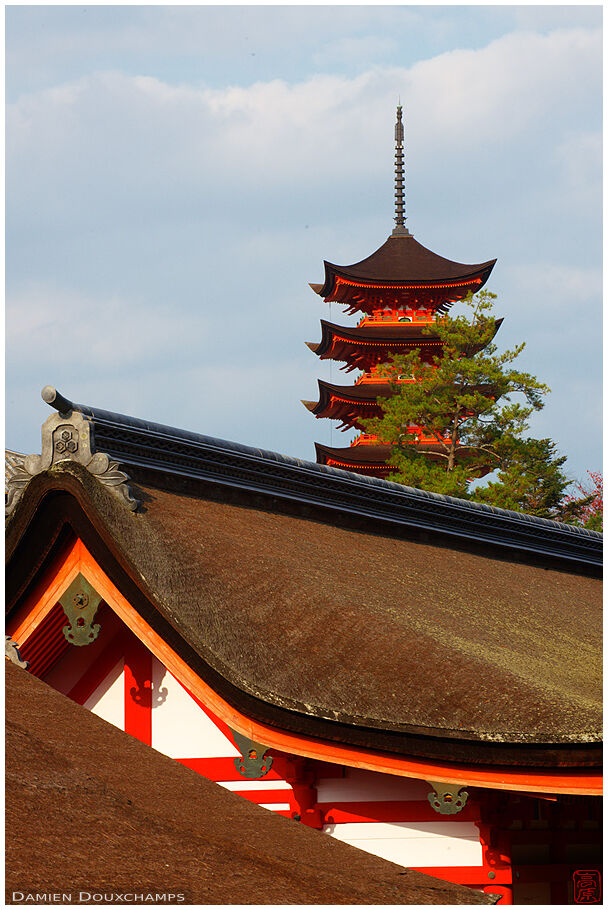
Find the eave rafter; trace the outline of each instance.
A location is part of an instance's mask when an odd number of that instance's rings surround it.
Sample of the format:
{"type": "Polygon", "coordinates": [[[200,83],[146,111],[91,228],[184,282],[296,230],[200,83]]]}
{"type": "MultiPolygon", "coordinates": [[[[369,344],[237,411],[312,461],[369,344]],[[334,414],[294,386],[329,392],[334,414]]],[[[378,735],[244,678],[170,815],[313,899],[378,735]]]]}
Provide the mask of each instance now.
{"type": "Polygon", "coordinates": [[[389,397],[393,394],[389,383],[363,383],[353,386],[335,386],[318,379],[319,393],[319,398],[317,402],[303,401],[304,405],[318,418],[328,418],[342,421],[340,429],[345,430],[355,427],[364,430],[361,420],[381,415],[381,408],[378,402],[378,397],[389,397]]]}
{"type": "Polygon", "coordinates": [[[474,273],[445,281],[430,279],[425,279],[418,281],[395,281],[367,280],[349,277],[347,273],[342,273],[333,265],[326,263],[326,280],[319,293],[326,302],[338,302],[347,306],[347,313],[363,312],[370,314],[375,310],[388,306],[403,308],[414,307],[424,307],[440,313],[447,312],[453,303],[463,299],[470,293],[475,293],[481,289],[489,276],[493,264],[474,273]]]}
{"type": "Polygon", "coordinates": [[[386,362],[392,354],[404,354],[416,349],[420,350],[422,357],[430,362],[432,357],[440,354],[443,346],[439,337],[435,335],[423,334],[422,327],[412,327],[408,322],[400,326],[392,326],[388,333],[383,324],[353,328],[336,325],[321,319],[322,337],[320,344],[307,343],[308,347],[322,360],[328,359],[346,363],[342,369],[348,372],[357,369],[367,372],[375,365],[386,362]]]}

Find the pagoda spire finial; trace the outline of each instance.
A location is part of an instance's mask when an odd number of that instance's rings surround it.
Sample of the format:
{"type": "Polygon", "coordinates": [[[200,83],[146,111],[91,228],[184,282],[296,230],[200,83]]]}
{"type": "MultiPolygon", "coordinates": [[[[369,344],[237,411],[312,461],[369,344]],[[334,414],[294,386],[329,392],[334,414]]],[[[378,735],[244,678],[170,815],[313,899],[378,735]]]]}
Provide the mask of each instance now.
{"type": "Polygon", "coordinates": [[[399,102],[397,108],[397,117],[395,127],[395,220],[395,227],[392,233],[394,237],[401,236],[406,237],[411,235],[405,226],[405,220],[404,161],[404,128],[402,120],[402,107],[399,97],[399,102]]]}

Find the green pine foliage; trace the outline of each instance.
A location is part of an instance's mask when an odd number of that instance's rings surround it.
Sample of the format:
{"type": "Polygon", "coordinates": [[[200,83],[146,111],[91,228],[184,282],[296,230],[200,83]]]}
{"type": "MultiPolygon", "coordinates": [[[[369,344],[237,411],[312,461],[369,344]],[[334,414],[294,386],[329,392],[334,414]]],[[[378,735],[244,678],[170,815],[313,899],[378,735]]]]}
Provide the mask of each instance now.
{"type": "Polygon", "coordinates": [[[556,445],[551,439],[528,439],[516,440],[505,449],[497,480],[475,490],[473,499],[492,505],[541,517],[572,521],[578,509],[566,507],[567,489],[571,483],[563,469],[567,457],[558,454],[556,445]]]}
{"type": "Polygon", "coordinates": [[[380,442],[396,446],[389,463],[396,469],[389,479],[408,485],[544,517],[573,520],[577,509],[566,502],[566,490],[570,482],[563,468],[566,458],[558,453],[555,443],[549,439],[536,440],[526,436],[529,416],[542,408],[549,387],[514,365],[525,344],[500,353],[493,340],[498,325],[493,312],[495,295],[485,290],[466,299],[463,314],[441,316],[424,332],[441,337],[443,354],[422,362],[419,349],[393,359],[381,368],[391,384],[393,396],[379,400],[384,416],[364,422],[366,432],[377,434],[380,442]],[[493,479],[482,487],[472,481],[490,473],[493,479]],[[424,435],[415,435],[414,427],[424,428],[424,435]],[[407,442],[413,439],[419,440],[415,448],[407,442]],[[395,381],[407,377],[411,382],[395,381]]]}

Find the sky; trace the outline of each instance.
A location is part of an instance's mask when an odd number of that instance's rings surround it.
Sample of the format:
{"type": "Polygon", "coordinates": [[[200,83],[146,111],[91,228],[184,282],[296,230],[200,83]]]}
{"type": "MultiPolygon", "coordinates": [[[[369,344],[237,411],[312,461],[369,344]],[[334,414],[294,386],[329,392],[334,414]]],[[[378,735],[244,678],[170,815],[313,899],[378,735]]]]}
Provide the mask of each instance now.
{"type": "MultiPolygon", "coordinates": [[[[367,257],[385,241],[393,226],[393,134],[396,103],[404,104],[407,226],[419,242],[443,257],[470,264],[498,258],[487,287],[498,295],[496,313],[505,319],[496,340],[500,349],[527,342],[518,364],[551,387],[545,408],[532,419],[530,434],[555,439],[572,479],[601,468],[602,185],[601,180],[601,6],[18,6],[6,7],[6,446],[21,452],[40,452],[40,426],[50,412],[39,392],[48,383],[74,401],[314,461],[314,442],[346,446],[354,433],[340,434],[331,420],[316,420],[299,401],[317,399],[317,378],[350,384],[354,379],[313,355],[304,342],[320,340],[320,322],[331,310],[307,285],[323,282],[323,259],[345,266],[367,257]]],[[[331,321],[349,325],[358,321],[333,303],[331,321]]]]}

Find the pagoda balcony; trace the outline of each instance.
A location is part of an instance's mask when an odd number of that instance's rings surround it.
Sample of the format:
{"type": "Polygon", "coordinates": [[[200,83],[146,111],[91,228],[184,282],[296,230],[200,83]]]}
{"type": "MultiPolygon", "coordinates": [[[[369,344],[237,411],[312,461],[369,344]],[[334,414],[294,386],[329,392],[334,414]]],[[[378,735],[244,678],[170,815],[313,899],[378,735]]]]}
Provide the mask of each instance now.
{"type": "Polygon", "coordinates": [[[353,439],[350,444],[351,446],[364,445],[371,445],[373,444],[378,445],[378,439],[377,435],[373,434],[361,433],[353,439]]]}
{"type": "Polygon", "coordinates": [[[412,312],[408,314],[398,310],[369,314],[363,315],[357,324],[357,327],[373,324],[394,325],[400,325],[407,324],[424,326],[432,324],[436,321],[436,317],[434,313],[420,312],[412,312]]]}
{"type": "Polygon", "coordinates": [[[382,384],[393,383],[399,384],[412,383],[416,380],[412,378],[403,378],[399,377],[396,379],[390,379],[385,375],[373,373],[368,373],[364,373],[356,379],[354,385],[357,385],[371,383],[384,383],[382,384]]]}
{"type": "MultiPolygon", "coordinates": [[[[406,432],[415,438],[408,440],[408,444],[417,445],[431,445],[435,446],[448,445],[451,443],[450,437],[441,437],[439,440],[436,435],[423,430],[421,427],[407,427],[406,432]]],[[[353,439],[350,444],[351,447],[362,445],[363,446],[369,445],[380,446],[383,444],[378,441],[378,436],[375,434],[361,433],[353,439]]]]}
{"type": "Polygon", "coordinates": [[[431,445],[438,446],[451,444],[451,437],[442,437],[438,438],[435,434],[429,432],[419,427],[408,427],[406,432],[414,437],[410,440],[408,440],[408,444],[423,445],[431,445]]]}

